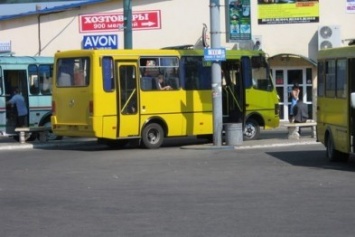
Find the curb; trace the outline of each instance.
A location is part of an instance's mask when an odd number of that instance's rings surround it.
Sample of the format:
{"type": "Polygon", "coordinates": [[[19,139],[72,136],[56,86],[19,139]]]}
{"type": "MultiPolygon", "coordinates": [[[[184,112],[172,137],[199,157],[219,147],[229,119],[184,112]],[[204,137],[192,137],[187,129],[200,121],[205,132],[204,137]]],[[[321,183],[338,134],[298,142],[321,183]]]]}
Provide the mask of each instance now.
{"type": "Polygon", "coordinates": [[[278,143],[258,145],[257,144],[253,145],[247,146],[236,147],[236,150],[249,149],[256,149],[267,148],[280,147],[284,147],[300,145],[314,145],[321,144],[320,142],[312,141],[305,141],[307,142],[302,142],[284,143],[278,143]]]}
{"type": "MultiPolygon", "coordinates": [[[[85,144],[90,145],[91,143],[91,141],[71,141],[69,142],[57,142],[49,143],[51,142],[43,143],[22,143],[24,144],[18,143],[9,143],[5,145],[0,145],[0,151],[3,150],[18,150],[31,149],[44,148],[48,148],[53,147],[51,148],[62,147],[68,147],[72,146],[85,145],[85,144]]],[[[95,143],[96,145],[96,140],[95,143]]]]}
{"type": "MultiPolygon", "coordinates": [[[[294,146],[301,145],[311,145],[322,144],[314,140],[298,141],[290,141],[286,139],[284,140],[271,141],[267,139],[263,140],[253,141],[254,144],[247,145],[248,141],[241,145],[229,145],[215,146],[211,143],[207,144],[189,145],[184,145],[180,146],[181,149],[202,150],[238,150],[257,149],[294,146]]],[[[67,147],[83,145],[90,146],[97,143],[96,141],[86,140],[82,141],[51,142],[43,143],[23,143],[25,144],[17,143],[12,143],[0,144],[0,150],[16,150],[33,149],[50,148],[67,147]]]]}

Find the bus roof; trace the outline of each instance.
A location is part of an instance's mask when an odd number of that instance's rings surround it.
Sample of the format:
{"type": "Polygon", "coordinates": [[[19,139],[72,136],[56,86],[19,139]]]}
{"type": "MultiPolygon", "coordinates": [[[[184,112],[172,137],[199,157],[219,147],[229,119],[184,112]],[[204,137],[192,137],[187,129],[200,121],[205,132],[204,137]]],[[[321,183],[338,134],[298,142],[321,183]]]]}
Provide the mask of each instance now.
{"type": "Polygon", "coordinates": [[[334,48],[324,49],[319,51],[318,55],[318,59],[322,59],[337,58],[354,58],[355,56],[355,45],[351,46],[349,46],[334,48]]]}
{"type": "MultiPolygon", "coordinates": [[[[120,56],[118,55],[133,56],[143,56],[160,55],[164,55],[169,56],[167,55],[175,56],[184,55],[201,56],[205,55],[203,49],[126,49],[112,50],[93,49],[89,50],[78,50],[58,51],[55,55],[57,58],[58,56],[65,57],[72,57],[76,55],[85,55],[89,56],[94,55],[100,56],[111,55],[115,55],[120,56]]],[[[248,50],[226,50],[227,58],[235,56],[240,57],[245,55],[254,56],[265,55],[264,51],[248,50]]]]}
{"type": "Polygon", "coordinates": [[[2,56],[1,54],[0,59],[0,65],[3,64],[3,65],[6,64],[51,64],[54,62],[54,58],[52,57],[34,56],[2,56]]]}

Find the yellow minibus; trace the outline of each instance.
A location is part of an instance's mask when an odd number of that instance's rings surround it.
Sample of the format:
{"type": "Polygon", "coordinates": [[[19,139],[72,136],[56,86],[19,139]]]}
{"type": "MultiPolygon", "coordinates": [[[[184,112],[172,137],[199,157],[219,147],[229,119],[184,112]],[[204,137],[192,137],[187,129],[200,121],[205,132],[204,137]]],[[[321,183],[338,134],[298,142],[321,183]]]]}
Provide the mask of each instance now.
{"type": "Polygon", "coordinates": [[[345,46],[347,47],[333,48],[320,50],[318,57],[318,70],[317,115],[317,140],[324,144],[327,150],[326,155],[329,160],[339,160],[344,161],[348,159],[350,153],[354,153],[355,147],[354,139],[355,127],[354,121],[355,115],[355,111],[353,103],[355,102],[355,46],[345,46]]]}
{"type": "MultiPolygon", "coordinates": [[[[56,53],[55,57],[52,128],[57,135],[68,136],[96,137],[101,142],[114,146],[120,146],[131,140],[139,140],[140,144],[147,148],[159,148],[166,137],[197,136],[204,136],[211,137],[213,130],[213,121],[211,79],[211,62],[204,61],[203,50],[151,49],[130,49],[128,50],[75,50],[56,53]],[[162,77],[163,85],[159,81],[162,77]],[[170,89],[160,90],[165,87],[170,89]]],[[[260,51],[232,50],[227,50],[226,61],[221,62],[223,85],[222,99],[223,103],[223,123],[244,123],[244,133],[249,135],[249,139],[256,139],[260,132],[260,126],[268,128],[277,127],[279,123],[278,97],[272,82],[264,53],[260,51]]]]}

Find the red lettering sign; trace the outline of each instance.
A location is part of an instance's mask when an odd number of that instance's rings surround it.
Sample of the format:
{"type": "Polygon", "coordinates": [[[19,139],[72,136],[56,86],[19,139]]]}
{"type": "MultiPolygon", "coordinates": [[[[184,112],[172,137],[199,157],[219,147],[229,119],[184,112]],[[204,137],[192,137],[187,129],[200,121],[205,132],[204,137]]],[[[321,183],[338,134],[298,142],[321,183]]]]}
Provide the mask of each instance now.
{"type": "MultiPolygon", "coordinates": [[[[113,13],[92,14],[86,15],[79,15],[79,27],[80,27],[79,31],[83,33],[90,32],[103,32],[122,31],[124,28],[124,17],[123,13],[118,13],[113,12],[113,13]]],[[[160,10],[154,10],[150,11],[138,11],[132,13],[132,30],[142,30],[161,29],[161,17],[160,10]]]]}

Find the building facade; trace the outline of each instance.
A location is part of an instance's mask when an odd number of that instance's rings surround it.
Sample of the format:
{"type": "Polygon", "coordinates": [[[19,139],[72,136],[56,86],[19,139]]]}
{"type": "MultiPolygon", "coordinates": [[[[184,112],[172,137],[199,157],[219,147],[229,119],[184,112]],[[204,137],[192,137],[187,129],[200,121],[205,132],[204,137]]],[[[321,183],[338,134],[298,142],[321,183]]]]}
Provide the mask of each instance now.
{"type": "MultiPolygon", "coordinates": [[[[266,52],[271,66],[275,84],[280,98],[281,120],[288,120],[289,106],[289,91],[294,83],[298,83],[301,88],[301,99],[308,104],[313,118],[315,114],[316,88],[317,69],[316,64],[318,50],[323,47],[336,47],[346,45],[348,39],[355,38],[355,32],[353,24],[355,20],[355,4],[353,0],[322,0],[318,1],[272,0],[192,0],[185,1],[172,0],[135,0],[131,2],[132,18],[132,48],[159,48],[180,45],[194,45],[201,48],[202,34],[210,39],[211,11],[212,6],[218,8],[219,20],[220,30],[215,37],[220,37],[222,47],[239,49],[256,47],[266,52]],[[207,27],[205,35],[203,29],[204,23],[207,27]],[[210,3],[220,3],[216,6],[210,3]]],[[[41,8],[41,4],[37,4],[36,8],[31,11],[18,14],[0,16],[0,51],[9,51],[17,56],[53,56],[55,52],[72,49],[106,47],[124,49],[124,0],[95,0],[84,3],[76,3],[50,8],[41,8]]]]}

